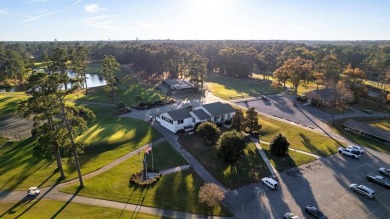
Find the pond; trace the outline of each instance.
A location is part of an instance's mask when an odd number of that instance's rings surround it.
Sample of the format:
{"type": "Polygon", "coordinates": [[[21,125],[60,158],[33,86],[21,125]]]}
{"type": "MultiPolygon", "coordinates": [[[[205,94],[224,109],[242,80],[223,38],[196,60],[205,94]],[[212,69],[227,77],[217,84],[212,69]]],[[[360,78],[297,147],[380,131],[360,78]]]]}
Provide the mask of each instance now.
{"type": "MultiPolygon", "coordinates": [[[[101,86],[106,85],[106,82],[102,76],[98,74],[86,74],[87,80],[87,84],[88,88],[101,86]]],[[[1,92],[20,92],[24,91],[23,87],[21,86],[14,86],[16,87],[5,88],[1,88],[0,91],[1,92]]],[[[74,72],[70,71],[68,71],[68,76],[72,78],[76,77],[76,75],[74,72]]]]}

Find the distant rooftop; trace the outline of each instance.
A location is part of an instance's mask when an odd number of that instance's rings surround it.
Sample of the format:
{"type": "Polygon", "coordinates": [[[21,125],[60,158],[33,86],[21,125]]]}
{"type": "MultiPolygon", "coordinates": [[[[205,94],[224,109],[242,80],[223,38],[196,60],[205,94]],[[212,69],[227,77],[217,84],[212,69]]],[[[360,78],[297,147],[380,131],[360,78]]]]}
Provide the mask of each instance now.
{"type": "Polygon", "coordinates": [[[182,90],[180,89],[191,88],[195,88],[195,85],[186,80],[179,79],[173,78],[171,79],[167,79],[163,81],[165,83],[169,85],[171,89],[182,90]]]}

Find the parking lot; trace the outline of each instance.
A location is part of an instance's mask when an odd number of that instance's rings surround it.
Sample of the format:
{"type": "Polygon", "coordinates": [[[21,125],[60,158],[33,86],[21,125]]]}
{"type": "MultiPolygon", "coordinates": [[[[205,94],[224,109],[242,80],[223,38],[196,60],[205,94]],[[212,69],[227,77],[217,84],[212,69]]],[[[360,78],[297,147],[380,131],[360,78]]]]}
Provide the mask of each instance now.
{"type": "Polygon", "coordinates": [[[341,219],[350,218],[389,218],[390,214],[390,190],[376,184],[367,181],[365,177],[367,173],[379,174],[377,169],[382,166],[390,167],[390,156],[382,154],[376,151],[369,150],[368,153],[363,154],[360,159],[354,159],[338,154],[318,160],[312,163],[302,166],[296,171],[285,172],[278,175],[279,183],[279,189],[275,191],[270,190],[263,185],[259,184],[248,187],[235,192],[236,198],[242,201],[242,206],[237,206],[241,211],[240,218],[282,218],[285,212],[292,212],[303,218],[310,218],[304,211],[304,207],[310,204],[318,207],[330,218],[337,218],[341,219]],[[349,185],[353,183],[364,184],[376,191],[376,197],[372,200],[350,190],[349,185]]]}

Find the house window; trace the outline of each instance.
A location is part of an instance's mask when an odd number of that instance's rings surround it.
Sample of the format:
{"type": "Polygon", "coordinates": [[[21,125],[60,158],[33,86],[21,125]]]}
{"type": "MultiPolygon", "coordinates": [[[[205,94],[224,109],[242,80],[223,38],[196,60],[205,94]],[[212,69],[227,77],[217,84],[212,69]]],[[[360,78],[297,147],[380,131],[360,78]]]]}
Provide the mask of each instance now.
{"type": "Polygon", "coordinates": [[[195,118],[192,119],[193,123],[195,123],[195,118]]]}
{"type": "Polygon", "coordinates": [[[218,117],[214,117],[214,122],[218,121],[218,117]]]}
{"type": "Polygon", "coordinates": [[[183,120],[178,120],[178,124],[183,124],[183,120]]]}
{"type": "Polygon", "coordinates": [[[162,119],[167,122],[173,124],[173,120],[170,119],[163,116],[161,116],[161,120],[162,119]]]}

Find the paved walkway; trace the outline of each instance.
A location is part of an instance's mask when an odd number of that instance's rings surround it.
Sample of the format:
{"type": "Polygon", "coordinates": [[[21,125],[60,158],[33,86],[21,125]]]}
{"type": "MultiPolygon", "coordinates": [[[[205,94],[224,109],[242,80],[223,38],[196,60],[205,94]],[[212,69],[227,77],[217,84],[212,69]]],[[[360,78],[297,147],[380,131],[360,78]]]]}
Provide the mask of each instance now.
{"type": "Polygon", "coordinates": [[[159,172],[159,174],[166,175],[173,173],[179,172],[190,168],[190,165],[181,165],[183,166],[179,166],[163,170],[159,172]]]}
{"type": "Polygon", "coordinates": [[[273,177],[276,177],[277,172],[278,173],[276,169],[273,167],[265,153],[258,141],[258,139],[250,137],[251,141],[255,144],[258,151],[265,163],[273,177]]]}
{"type": "MultiPolygon", "coordinates": [[[[304,154],[311,156],[312,156],[318,159],[323,157],[312,153],[311,153],[296,149],[292,148],[289,147],[289,150],[304,154]]],[[[270,143],[265,141],[261,141],[261,140],[258,142],[263,143],[269,145],[270,143]]]]}

